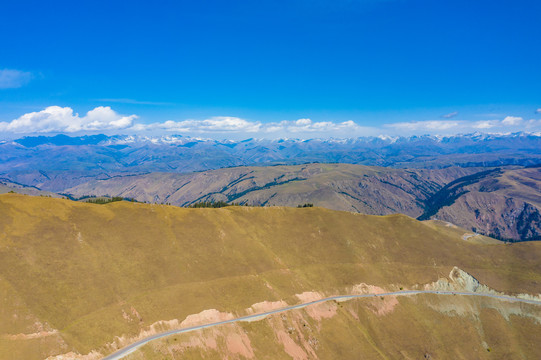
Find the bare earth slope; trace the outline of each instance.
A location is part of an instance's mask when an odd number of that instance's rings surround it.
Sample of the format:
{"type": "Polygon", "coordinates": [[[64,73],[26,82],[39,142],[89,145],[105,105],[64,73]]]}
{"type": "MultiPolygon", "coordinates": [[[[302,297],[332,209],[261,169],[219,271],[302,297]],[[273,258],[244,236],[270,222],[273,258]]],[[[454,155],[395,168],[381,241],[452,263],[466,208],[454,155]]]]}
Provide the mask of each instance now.
{"type": "MultiPolygon", "coordinates": [[[[435,223],[423,223],[403,215],[379,217],[317,208],[300,209],[275,207],[254,208],[192,209],[122,202],[100,205],[80,203],[66,200],[7,194],[0,198],[0,359],[42,359],[68,353],[67,358],[99,358],[142,337],[164,330],[235,317],[335,294],[373,292],[414,288],[448,289],[453,283],[474,291],[496,291],[508,294],[539,294],[541,281],[541,243],[533,242],[510,245],[477,243],[463,240],[456,229],[452,231],[435,223]]],[[[426,295],[413,298],[358,300],[345,303],[328,303],[259,321],[207,331],[181,338],[164,340],[166,345],[153,344],[132,355],[136,358],[172,358],[172,353],[195,359],[204,355],[213,358],[357,358],[363,355],[370,358],[418,358],[426,354],[452,354],[446,358],[485,358],[487,352],[498,358],[539,358],[539,348],[531,343],[541,335],[539,306],[457,296],[445,299],[426,295]]]]}
{"type": "Polygon", "coordinates": [[[203,201],[225,201],[258,206],[263,205],[296,206],[300,204],[309,203],[335,210],[355,211],[367,214],[381,215],[400,213],[415,217],[419,216],[423,211],[422,202],[449,182],[461,177],[477,172],[478,168],[450,168],[435,170],[408,170],[345,164],[304,164],[306,165],[261,167],[236,167],[188,174],[154,173],[143,175],[118,177],[106,180],[93,180],[65,191],[73,196],[96,195],[122,196],[148,202],[165,203],[182,206],[203,201]]]}
{"type": "Polygon", "coordinates": [[[538,305],[515,305],[490,300],[448,296],[442,299],[436,295],[420,295],[415,297],[380,298],[342,302],[330,302],[271,316],[261,321],[232,324],[185,334],[176,335],[148,344],[127,356],[125,360],[158,359],[338,359],[517,359],[539,358],[541,351],[538,345],[540,330],[538,305]]]}

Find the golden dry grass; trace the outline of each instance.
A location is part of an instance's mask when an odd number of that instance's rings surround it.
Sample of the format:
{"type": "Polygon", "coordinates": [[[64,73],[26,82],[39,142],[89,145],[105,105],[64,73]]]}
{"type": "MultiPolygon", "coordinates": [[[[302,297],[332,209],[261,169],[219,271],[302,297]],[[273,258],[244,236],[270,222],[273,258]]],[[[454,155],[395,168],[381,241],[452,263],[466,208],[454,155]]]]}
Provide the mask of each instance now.
{"type": "Polygon", "coordinates": [[[86,353],[93,349],[109,351],[104,345],[120,335],[135,336],[142,329],[159,320],[184,319],[187,315],[211,308],[238,314],[254,303],[284,299],[293,303],[293,295],[304,291],[341,292],[348,287],[362,282],[385,287],[411,286],[431,282],[447,275],[455,265],[494,289],[510,293],[538,293],[541,285],[541,243],[499,244],[490,245],[467,242],[444,227],[430,226],[402,215],[379,217],[315,208],[298,209],[277,207],[263,208],[231,207],[219,209],[186,209],[167,206],[120,202],[104,205],[85,204],[66,200],[8,194],[0,196],[0,288],[2,292],[0,315],[0,358],[10,359],[16,350],[25,359],[39,359],[55,353],[75,352],[86,353]],[[35,333],[36,321],[47,328],[60,330],[60,336],[33,340],[6,340],[5,334],[35,333]]]}

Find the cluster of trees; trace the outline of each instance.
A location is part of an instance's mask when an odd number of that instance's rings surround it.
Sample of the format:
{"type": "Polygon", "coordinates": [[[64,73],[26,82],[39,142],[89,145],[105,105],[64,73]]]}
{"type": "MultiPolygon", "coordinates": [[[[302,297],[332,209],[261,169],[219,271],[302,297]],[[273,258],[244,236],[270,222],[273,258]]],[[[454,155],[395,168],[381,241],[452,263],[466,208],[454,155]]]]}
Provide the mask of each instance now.
{"type": "MultiPolygon", "coordinates": [[[[114,202],[121,201],[125,200],[123,197],[118,197],[106,198],[100,197],[102,198],[90,198],[85,202],[96,204],[104,204],[114,202]]],[[[128,200],[134,201],[131,199],[125,199],[128,200]]]]}
{"type": "Polygon", "coordinates": [[[247,203],[243,204],[237,203],[228,203],[224,201],[202,201],[204,202],[200,202],[189,205],[186,207],[193,208],[219,208],[229,206],[248,206],[248,204],[247,203]]]}
{"type": "Polygon", "coordinates": [[[217,202],[211,201],[205,201],[196,203],[188,206],[190,208],[219,208],[229,206],[233,205],[223,201],[215,201],[217,202]]]}
{"type": "MultiPolygon", "coordinates": [[[[185,207],[192,208],[220,208],[230,206],[249,206],[249,203],[229,203],[221,200],[219,201],[204,201],[191,204],[185,207]]],[[[134,199],[119,197],[110,197],[112,198],[102,197],[98,198],[90,197],[86,201],[90,203],[99,204],[104,204],[113,202],[118,201],[135,201],[134,199]]],[[[303,204],[299,204],[296,208],[305,208],[315,206],[311,203],[307,203],[303,204]]],[[[162,203],[162,205],[172,205],[169,203],[162,203]]],[[[257,206],[256,204],[251,206],[257,206]]],[[[264,206],[263,204],[259,206],[264,206]]]]}

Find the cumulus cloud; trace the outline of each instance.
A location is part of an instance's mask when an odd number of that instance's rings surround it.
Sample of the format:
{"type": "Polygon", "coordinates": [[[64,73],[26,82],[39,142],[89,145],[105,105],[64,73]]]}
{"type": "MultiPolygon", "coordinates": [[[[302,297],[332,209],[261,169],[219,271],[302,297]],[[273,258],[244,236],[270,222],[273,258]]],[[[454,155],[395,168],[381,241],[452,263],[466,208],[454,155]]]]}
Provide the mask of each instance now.
{"type": "Polygon", "coordinates": [[[0,89],[18,88],[23,86],[27,84],[32,78],[32,74],[30,72],[26,72],[12,69],[4,69],[0,71],[0,89]]]}
{"type": "Polygon", "coordinates": [[[541,108],[537,108],[539,109],[536,109],[535,113],[537,114],[541,114],[541,108]]]}
{"type": "Polygon", "coordinates": [[[134,125],[133,129],[138,131],[161,130],[184,133],[258,133],[267,134],[278,133],[282,134],[291,133],[313,133],[330,134],[346,130],[357,130],[362,128],[352,121],[338,122],[325,121],[321,122],[315,122],[310,119],[304,118],[292,121],[285,120],[278,122],[263,123],[256,121],[251,121],[236,117],[214,117],[203,120],[168,121],[159,123],[141,124],[134,125]]]}
{"type": "Polygon", "coordinates": [[[173,121],[171,120],[160,123],[142,124],[138,124],[134,126],[134,130],[163,130],[177,132],[204,133],[207,132],[256,132],[260,130],[261,126],[261,122],[253,122],[236,117],[220,116],[222,117],[214,117],[203,120],[195,120],[173,121]]]}
{"type": "Polygon", "coordinates": [[[90,131],[111,133],[118,132],[127,133],[142,132],[159,134],[165,132],[192,135],[205,134],[211,137],[243,138],[252,136],[270,138],[290,137],[303,138],[323,138],[327,137],[348,138],[360,136],[397,135],[414,135],[431,134],[444,135],[482,131],[488,132],[537,131],[541,130],[541,120],[527,120],[517,116],[502,116],[501,120],[436,120],[390,123],[375,127],[364,127],[351,120],[345,121],[314,121],[308,118],[264,123],[230,116],[216,116],[205,119],[169,120],[164,122],[136,123],[137,115],[120,115],[108,106],[97,107],[81,116],[68,107],[50,106],[43,110],[25,114],[9,122],[0,122],[0,133],[25,134],[48,133],[72,133],[90,131]]]}
{"type": "Polygon", "coordinates": [[[131,127],[137,117],[136,115],[124,116],[118,114],[109,107],[97,107],[89,112],[84,116],[80,116],[68,107],[51,106],[41,111],[24,114],[20,117],[9,122],[0,122],[0,132],[25,133],[71,133],[81,131],[97,131],[125,129],[131,127]]]}
{"type": "Polygon", "coordinates": [[[441,116],[442,118],[449,119],[454,117],[458,115],[458,111],[454,111],[456,112],[452,112],[448,114],[446,114],[441,116]]]}
{"type": "Polygon", "coordinates": [[[307,118],[303,118],[296,120],[285,120],[278,122],[263,123],[230,116],[218,116],[200,120],[192,119],[177,121],[169,120],[164,122],[142,123],[136,123],[137,115],[124,116],[117,113],[109,107],[99,106],[81,116],[73,111],[71,107],[50,106],[43,110],[25,114],[9,122],[0,122],[0,132],[23,134],[40,133],[71,133],[89,131],[106,131],[121,130],[129,132],[170,132],[192,134],[228,134],[232,136],[239,136],[253,134],[272,137],[283,136],[287,137],[290,133],[296,136],[312,136],[316,137],[337,136],[371,135],[375,134],[374,129],[359,126],[351,120],[342,122],[322,121],[313,121],[307,118]]]}
{"type": "Polygon", "coordinates": [[[502,124],[504,125],[515,126],[520,124],[523,120],[523,118],[521,117],[507,116],[502,120],[502,124]]]}
{"type": "Polygon", "coordinates": [[[486,120],[474,122],[472,125],[473,128],[478,129],[485,129],[498,128],[503,129],[508,128],[512,129],[522,124],[524,120],[522,117],[511,116],[507,116],[502,120],[486,120]]]}

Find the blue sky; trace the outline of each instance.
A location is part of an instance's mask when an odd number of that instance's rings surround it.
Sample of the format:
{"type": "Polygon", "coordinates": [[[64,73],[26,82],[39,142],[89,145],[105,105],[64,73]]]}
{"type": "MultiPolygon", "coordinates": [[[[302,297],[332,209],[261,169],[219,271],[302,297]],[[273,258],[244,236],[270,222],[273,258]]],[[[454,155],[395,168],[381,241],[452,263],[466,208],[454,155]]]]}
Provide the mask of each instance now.
{"type": "Polygon", "coordinates": [[[262,137],[287,136],[290,132],[314,137],[451,132],[541,130],[541,1],[334,0],[212,1],[18,1],[2,2],[0,16],[0,132],[4,137],[30,133],[171,132],[223,137],[262,137]]]}

